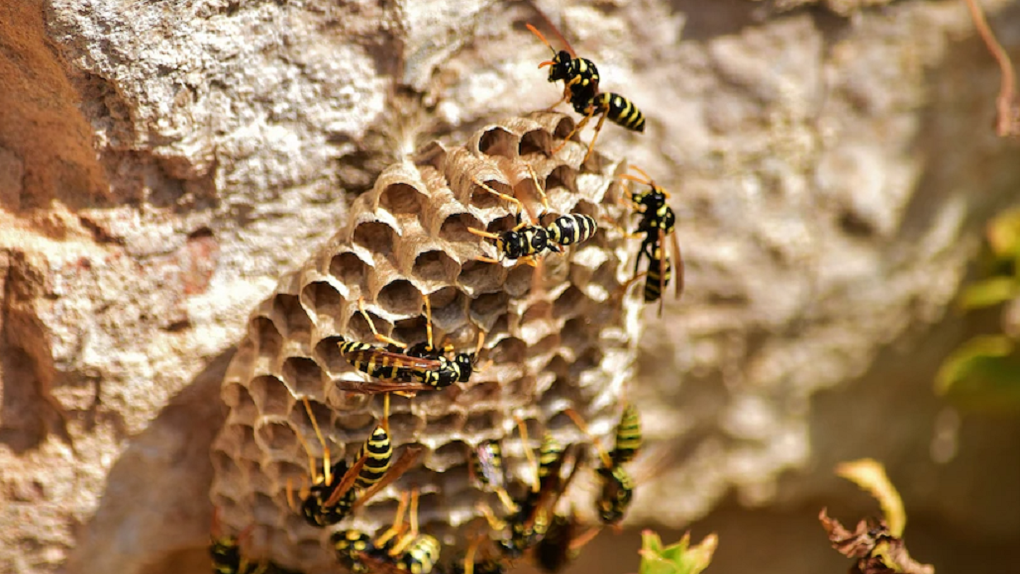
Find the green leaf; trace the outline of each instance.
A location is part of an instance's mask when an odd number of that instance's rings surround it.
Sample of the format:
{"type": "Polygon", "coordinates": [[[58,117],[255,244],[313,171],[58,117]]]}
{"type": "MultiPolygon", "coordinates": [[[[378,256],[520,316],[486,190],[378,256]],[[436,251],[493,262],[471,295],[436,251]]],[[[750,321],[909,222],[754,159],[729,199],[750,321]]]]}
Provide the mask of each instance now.
{"type": "Polygon", "coordinates": [[[1004,335],[986,335],[976,337],[965,343],[945,360],[936,378],[936,391],[959,406],[974,410],[1020,411],[1020,356],[1013,341],[1004,335]]]}
{"type": "Polygon", "coordinates": [[[1016,298],[1020,291],[1020,284],[1012,277],[994,277],[972,284],[963,289],[959,302],[960,306],[966,310],[984,308],[1004,303],[1016,298]]]}
{"type": "Polygon", "coordinates": [[[641,564],[639,574],[698,574],[708,567],[718,542],[718,537],[714,534],[710,534],[697,545],[690,548],[690,532],[686,533],[677,543],[664,547],[658,534],[650,530],[644,530],[642,534],[641,564]]]}
{"type": "Polygon", "coordinates": [[[992,251],[997,257],[1012,258],[1014,254],[1020,252],[1020,209],[1012,209],[1001,214],[993,219],[989,224],[986,230],[987,238],[992,251]]]}

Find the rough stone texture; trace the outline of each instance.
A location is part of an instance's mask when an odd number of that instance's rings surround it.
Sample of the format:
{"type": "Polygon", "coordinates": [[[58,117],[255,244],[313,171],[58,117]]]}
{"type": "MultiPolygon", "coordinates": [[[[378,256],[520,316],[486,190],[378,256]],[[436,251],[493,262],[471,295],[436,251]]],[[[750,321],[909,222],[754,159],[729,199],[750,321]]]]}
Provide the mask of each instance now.
{"type": "MultiPolygon", "coordinates": [[[[605,441],[611,439],[626,381],[632,380],[638,326],[639,292],[622,297],[635,257],[620,229],[605,228],[561,256],[547,255],[536,268],[475,261],[476,256],[497,257],[491,244],[468,232],[469,227],[498,233],[515,226],[516,208],[480,187],[480,183],[520,199],[528,211],[543,212],[538,192],[545,193],[551,211],[540,220],[547,225],[558,214],[583,214],[624,227],[629,218],[622,186],[614,180],[625,167],[596,155],[582,165],[587,146],[574,142],[552,155],[574,123],[560,114],[543,113],[530,118],[514,118],[479,130],[465,146],[447,149],[433,144],[417,160],[397,163],[383,171],[372,190],[354,201],[347,224],[296,272],[285,274],[273,294],[257,306],[224,379],[222,394],[230,413],[213,446],[215,477],[211,493],[222,523],[236,533],[249,531],[245,552],[305,572],[334,572],[338,567],[327,529],[309,527],[287,499],[287,484],[307,484],[309,455],[324,457],[300,399],[307,398],[334,460],[354,457],[383,415],[382,400],[343,389],[344,382],[356,388],[368,379],[345,360],[337,347],[341,340],[375,342],[359,301],[379,332],[411,345],[426,340],[423,296],[430,295],[435,344],[450,343],[459,351],[474,351],[479,332],[486,337],[471,381],[406,400],[394,397],[389,422],[393,446],[424,446],[422,463],[386,493],[382,492],[342,526],[381,532],[393,521],[397,497],[412,484],[422,490],[419,518],[424,529],[452,547],[486,525],[476,506],[484,500],[498,509],[497,501],[470,481],[468,450],[485,441],[501,441],[508,469],[522,473],[526,465],[515,417],[528,424],[532,450],[544,431],[552,433],[562,444],[591,444],[562,411],[571,406],[605,441]],[[305,452],[300,436],[316,450],[305,452]]],[[[577,504],[593,509],[591,490],[577,504]]]]}
{"type": "MultiPolygon", "coordinates": [[[[538,20],[527,4],[437,2],[146,2],[27,0],[0,4],[0,265],[4,287],[0,339],[0,572],[44,572],[183,572],[202,562],[211,509],[209,445],[223,420],[217,389],[252,308],[343,224],[349,200],[372,185],[379,170],[437,133],[457,145],[480,125],[550,105],[559,93],[534,66],[549,54],[522,26],[538,20]]],[[[770,4],[731,0],[647,0],[583,5],[543,4],[578,50],[598,62],[605,88],[631,97],[650,119],[643,136],[606,126],[599,150],[640,164],[673,192],[690,273],[686,299],[668,305],[666,321],[648,319],[634,395],[646,414],[648,436],[671,445],[672,468],[639,490],[633,519],[679,525],[704,515],[730,491],[743,504],[769,505],[788,519],[765,522],[757,538],[731,506],[716,516],[738,526],[723,531],[719,554],[759,559],[777,546],[776,534],[794,515],[811,522],[819,506],[846,499],[849,514],[871,507],[831,476],[831,461],[865,455],[882,458],[903,491],[913,529],[927,533],[947,564],[966,566],[1019,539],[1017,423],[961,417],[930,396],[933,363],[978,326],[944,316],[987,215],[1016,196],[1017,148],[992,134],[998,73],[958,0],[896,2],[843,17],[803,8],[777,14],[770,4]]],[[[986,2],[992,25],[1015,58],[1020,47],[1020,11],[1011,1],[986,2]]],[[[792,551],[777,572],[817,572],[816,555],[792,551]]],[[[782,538],[782,549],[821,545],[807,530],[803,539],[782,538]]],[[[713,572],[743,571],[734,558],[713,572]]]]}

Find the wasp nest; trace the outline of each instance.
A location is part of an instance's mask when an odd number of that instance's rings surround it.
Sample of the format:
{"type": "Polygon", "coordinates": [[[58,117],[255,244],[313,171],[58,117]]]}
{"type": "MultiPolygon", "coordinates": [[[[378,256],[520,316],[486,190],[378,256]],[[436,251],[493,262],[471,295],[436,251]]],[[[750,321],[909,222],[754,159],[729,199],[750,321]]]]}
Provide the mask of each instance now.
{"type": "Polygon", "coordinates": [[[607,441],[620,414],[619,400],[633,360],[638,303],[623,293],[634,255],[620,230],[604,222],[626,223],[621,187],[615,180],[625,166],[596,154],[581,166],[586,146],[572,141],[554,155],[552,151],[573,126],[570,117],[544,112],[527,118],[514,118],[479,130],[465,147],[447,148],[433,143],[414,159],[390,167],[352,207],[348,225],[297,271],[283,277],[274,293],[254,310],[245,336],[228,370],[221,393],[230,413],[213,449],[215,476],[211,494],[226,529],[247,533],[245,552],[308,572],[336,571],[336,558],[328,543],[329,530],[310,527],[287,503],[287,479],[299,486],[308,479],[308,457],[298,437],[305,439],[317,457],[324,455],[300,399],[307,396],[335,461],[344,456],[351,461],[382,415],[383,398],[349,392],[344,386],[367,380],[339,354],[341,338],[376,344],[368,324],[357,308],[360,297],[378,330],[410,345],[425,339],[423,295],[430,297],[436,343],[450,342],[457,351],[473,351],[480,332],[486,339],[471,381],[409,399],[393,397],[389,422],[394,446],[414,444],[425,447],[420,464],[335,528],[356,527],[371,532],[392,522],[399,493],[413,484],[421,490],[420,518],[424,530],[448,544],[458,543],[468,522],[479,518],[477,502],[492,498],[469,478],[469,449],[486,440],[501,440],[512,478],[526,473],[515,417],[525,420],[533,447],[547,430],[564,443],[590,443],[562,412],[570,406],[587,418],[593,432],[607,441]],[[516,225],[517,206],[484,190],[477,181],[521,200],[527,211],[547,224],[554,214],[579,213],[595,217],[601,229],[588,241],[544,257],[538,267],[476,261],[479,256],[498,257],[493,243],[469,232],[470,227],[498,233],[516,225]],[[543,209],[534,179],[547,195],[549,209],[543,209]]]}

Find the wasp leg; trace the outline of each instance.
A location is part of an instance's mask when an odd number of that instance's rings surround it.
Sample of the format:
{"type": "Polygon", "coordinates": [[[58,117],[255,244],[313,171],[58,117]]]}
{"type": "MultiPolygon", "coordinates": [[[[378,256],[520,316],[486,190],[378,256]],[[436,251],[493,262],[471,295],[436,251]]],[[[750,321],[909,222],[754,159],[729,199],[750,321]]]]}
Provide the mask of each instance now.
{"type": "Polygon", "coordinates": [[[539,194],[541,202],[545,211],[549,211],[550,207],[548,202],[548,198],[544,190],[538,181],[537,175],[532,166],[528,165],[528,170],[531,177],[535,185],[536,191],[539,194]]]}
{"type": "Polygon", "coordinates": [[[486,519],[491,529],[495,531],[502,531],[506,529],[507,523],[496,516],[493,510],[485,503],[479,503],[476,508],[486,519]]]}
{"type": "Polygon", "coordinates": [[[559,152],[567,143],[574,134],[580,132],[587,124],[593,116],[595,112],[595,108],[593,107],[586,117],[582,119],[564,139],[562,143],[551,152],[554,155],[559,152]]]}
{"type": "Polygon", "coordinates": [[[532,470],[534,481],[531,487],[532,492],[539,492],[539,465],[532,449],[528,443],[528,434],[527,427],[524,421],[514,414],[514,418],[517,423],[527,461],[532,470]]]}
{"type": "Polygon", "coordinates": [[[372,320],[366,311],[364,299],[363,297],[359,297],[358,305],[359,311],[365,319],[373,333],[374,336],[378,341],[389,344],[402,349],[406,348],[407,345],[388,336],[380,334],[377,330],[372,320]]]}
{"type": "Polygon", "coordinates": [[[599,438],[591,433],[586,423],[574,409],[568,407],[564,412],[575,424],[579,429],[591,439],[598,452],[603,464],[604,468],[609,469],[613,467],[612,459],[602,446],[599,438]]]}
{"type": "Polygon", "coordinates": [[[609,108],[607,107],[602,113],[596,126],[595,131],[586,153],[581,163],[586,163],[594,148],[598,136],[609,113],[609,108]]]}
{"type": "MultiPolygon", "coordinates": [[[[332,484],[331,466],[331,457],[328,445],[323,436],[306,397],[302,397],[302,401],[306,412],[312,425],[317,438],[323,449],[323,478],[326,485],[332,484]]],[[[309,459],[310,473],[314,483],[318,477],[316,471],[315,459],[308,444],[300,433],[295,433],[307,454],[309,459]]]]}
{"type": "Polygon", "coordinates": [[[410,493],[405,492],[401,497],[393,523],[387,530],[373,541],[373,545],[378,548],[382,547],[395,537],[402,534],[403,528],[403,522],[404,516],[407,510],[408,504],[410,497],[410,493]]]}
{"type": "Polygon", "coordinates": [[[516,204],[518,209],[518,214],[524,209],[522,203],[515,197],[502,193],[498,191],[476,178],[472,178],[472,181],[477,185],[486,191],[499,197],[509,202],[516,204]]]}

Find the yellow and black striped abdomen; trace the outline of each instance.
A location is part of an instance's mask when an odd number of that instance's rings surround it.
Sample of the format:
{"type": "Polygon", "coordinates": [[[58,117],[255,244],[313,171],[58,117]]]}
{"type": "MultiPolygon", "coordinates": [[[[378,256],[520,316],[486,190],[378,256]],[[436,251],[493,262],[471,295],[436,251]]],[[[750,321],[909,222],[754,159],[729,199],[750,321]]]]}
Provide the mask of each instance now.
{"type": "Polygon", "coordinates": [[[546,228],[549,240],[559,245],[566,246],[585,241],[593,236],[597,229],[597,223],[594,218],[581,214],[567,214],[557,218],[546,228]]]}
{"type": "Polygon", "coordinates": [[[402,570],[406,570],[413,574],[430,574],[438,560],[440,555],[440,545],[437,539],[428,535],[419,535],[414,541],[405,551],[398,563],[398,568],[402,570]]]}
{"type": "Polygon", "coordinates": [[[614,465],[624,464],[633,460],[642,446],[643,440],[639,412],[633,404],[626,404],[619,423],[616,429],[615,446],[611,456],[614,465]]]}
{"type": "Polygon", "coordinates": [[[644,289],[644,299],[645,303],[658,301],[662,295],[660,286],[667,286],[671,278],[671,265],[667,254],[663,251],[663,247],[659,245],[658,241],[655,241],[646,252],[649,258],[649,261],[644,289]]]}
{"type": "Polygon", "coordinates": [[[375,347],[363,343],[352,341],[344,341],[339,344],[340,351],[354,368],[376,378],[383,379],[394,379],[400,377],[404,369],[397,365],[387,356],[374,352],[380,350],[375,347]],[[354,358],[357,352],[359,357],[368,353],[369,358],[367,361],[360,358],[354,358]]]}
{"type": "Polygon", "coordinates": [[[548,480],[559,478],[559,471],[563,461],[564,447],[550,434],[546,434],[539,449],[538,474],[541,489],[546,489],[548,480]]]}
{"type": "Polygon", "coordinates": [[[380,481],[389,469],[392,463],[393,449],[390,438],[384,427],[381,425],[376,427],[372,434],[364,444],[359,454],[359,458],[365,457],[366,461],[354,483],[357,488],[365,489],[380,481]]]}
{"type": "Polygon", "coordinates": [[[645,125],[645,119],[640,111],[633,103],[626,98],[614,93],[600,93],[596,99],[596,106],[599,111],[608,110],[608,116],[610,120],[619,125],[633,131],[643,132],[645,125]]]}

